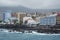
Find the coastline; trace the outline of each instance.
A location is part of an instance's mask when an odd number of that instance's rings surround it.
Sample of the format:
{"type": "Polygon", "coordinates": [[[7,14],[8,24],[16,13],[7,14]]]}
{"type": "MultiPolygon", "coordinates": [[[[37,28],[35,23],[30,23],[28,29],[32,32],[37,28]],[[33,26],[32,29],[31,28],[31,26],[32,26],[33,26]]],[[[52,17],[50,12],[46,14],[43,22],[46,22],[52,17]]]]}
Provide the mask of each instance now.
{"type": "MultiPolygon", "coordinates": [[[[9,32],[16,32],[20,33],[18,32],[25,33],[32,33],[32,31],[37,32],[35,33],[40,33],[51,34],[60,34],[59,29],[58,31],[56,30],[54,30],[50,28],[44,29],[45,26],[42,26],[42,28],[37,26],[38,27],[29,27],[25,25],[21,25],[17,24],[13,25],[15,24],[6,24],[4,25],[0,25],[0,30],[1,28],[4,29],[9,30],[9,32]],[[58,33],[58,32],[59,32],[59,33],[58,33]]],[[[0,31],[2,31],[1,29],[0,31]]]]}
{"type": "Polygon", "coordinates": [[[24,34],[28,34],[39,35],[51,35],[49,36],[54,35],[60,35],[60,34],[52,33],[54,34],[48,33],[50,34],[44,33],[38,33],[34,31],[30,32],[32,33],[24,32],[25,33],[22,32],[10,29],[1,29],[0,27],[0,32],[11,33],[17,33],[22,34],[20,33],[24,34]]]}

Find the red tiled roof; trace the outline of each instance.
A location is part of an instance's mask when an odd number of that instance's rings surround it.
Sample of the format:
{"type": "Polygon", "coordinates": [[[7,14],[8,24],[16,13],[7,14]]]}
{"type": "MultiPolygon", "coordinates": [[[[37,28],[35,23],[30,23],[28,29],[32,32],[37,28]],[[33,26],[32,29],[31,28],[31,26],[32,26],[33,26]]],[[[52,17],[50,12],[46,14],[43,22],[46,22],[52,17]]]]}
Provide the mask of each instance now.
{"type": "Polygon", "coordinates": [[[57,16],[60,16],[60,12],[57,12],[57,16]]]}
{"type": "Polygon", "coordinates": [[[16,17],[18,15],[14,13],[11,14],[12,17],[16,17]]]}

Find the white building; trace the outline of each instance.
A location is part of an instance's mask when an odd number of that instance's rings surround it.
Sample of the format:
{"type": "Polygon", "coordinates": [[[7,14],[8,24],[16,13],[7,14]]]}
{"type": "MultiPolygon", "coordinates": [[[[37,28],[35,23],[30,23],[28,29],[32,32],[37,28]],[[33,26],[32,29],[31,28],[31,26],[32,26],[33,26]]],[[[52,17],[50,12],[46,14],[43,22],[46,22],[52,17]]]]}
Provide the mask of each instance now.
{"type": "Polygon", "coordinates": [[[55,25],[56,23],[56,18],[57,14],[54,14],[50,15],[48,17],[48,15],[45,17],[40,18],[40,25],[55,25]]]}
{"type": "Polygon", "coordinates": [[[25,24],[29,26],[35,26],[40,22],[36,20],[35,20],[31,17],[24,17],[23,20],[23,24],[25,24]]]}
{"type": "Polygon", "coordinates": [[[4,20],[5,22],[9,22],[9,20],[11,17],[11,12],[5,12],[4,15],[4,20]]]}

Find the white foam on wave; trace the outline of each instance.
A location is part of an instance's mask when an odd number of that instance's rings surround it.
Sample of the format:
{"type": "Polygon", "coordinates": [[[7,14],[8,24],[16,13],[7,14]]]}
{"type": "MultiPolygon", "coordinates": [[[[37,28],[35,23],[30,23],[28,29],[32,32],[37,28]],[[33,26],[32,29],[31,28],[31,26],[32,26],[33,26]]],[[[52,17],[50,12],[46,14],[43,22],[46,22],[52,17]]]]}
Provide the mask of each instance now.
{"type": "Polygon", "coordinates": [[[26,33],[29,34],[40,35],[60,35],[60,34],[53,34],[49,33],[51,34],[43,33],[38,33],[34,31],[31,32],[33,33],[26,33]]]}
{"type": "Polygon", "coordinates": [[[23,33],[21,32],[15,31],[6,29],[0,29],[0,32],[11,33],[23,33]]]}
{"type": "Polygon", "coordinates": [[[0,29],[0,32],[8,32],[10,30],[4,29],[0,29]]]}
{"type": "MultiPolygon", "coordinates": [[[[34,31],[31,32],[33,33],[25,33],[23,34],[28,34],[39,35],[60,35],[60,34],[52,34],[42,33],[38,33],[34,31]]],[[[0,29],[0,32],[10,33],[21,33],[23,32],[13,31],[6,29],[0,29]],[[10,31],[11,31],[12,32],[10,32],[10,31]]]]}
{"type": "Polygon", "coordinates": [[[34,33],[32,34],[39,35],[60,35],[60,34],[53,34],[41,33],[34,33]]]}

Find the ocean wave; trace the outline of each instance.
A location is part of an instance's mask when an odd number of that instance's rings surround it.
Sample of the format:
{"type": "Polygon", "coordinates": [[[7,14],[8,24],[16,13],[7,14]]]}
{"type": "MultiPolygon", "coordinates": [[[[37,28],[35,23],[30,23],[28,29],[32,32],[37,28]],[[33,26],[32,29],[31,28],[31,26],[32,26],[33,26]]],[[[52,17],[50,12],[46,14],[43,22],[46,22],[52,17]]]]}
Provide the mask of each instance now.
{"type": "Polygon", "coordinates": [[[15,30],[16,31],[5,29],[0,29],[0,32],[11,33],[21,33],[23,32],[19,32],[15,30]]]}
{"type": "MultiPolygon", "coordinates": [[[[54,34],[48,33],[50,34],[44,33],[38,33],[34,31],[30,32],[32,33],[25,33],[23,34],[28,34],[39,35],[60,35],[60,34],[54,34]]],[[[0,29],[0,32],[11,33],[22,33],[24,32],[19,32],[15,30],[16,31],[5,29],[0,29]]]]}
{"type": "Polygon", "coordinates": [[[38,33],[34,31],[33,30],[33,34],[38,35],[60,35],[60,34],[52,33],[38,33]]]}

